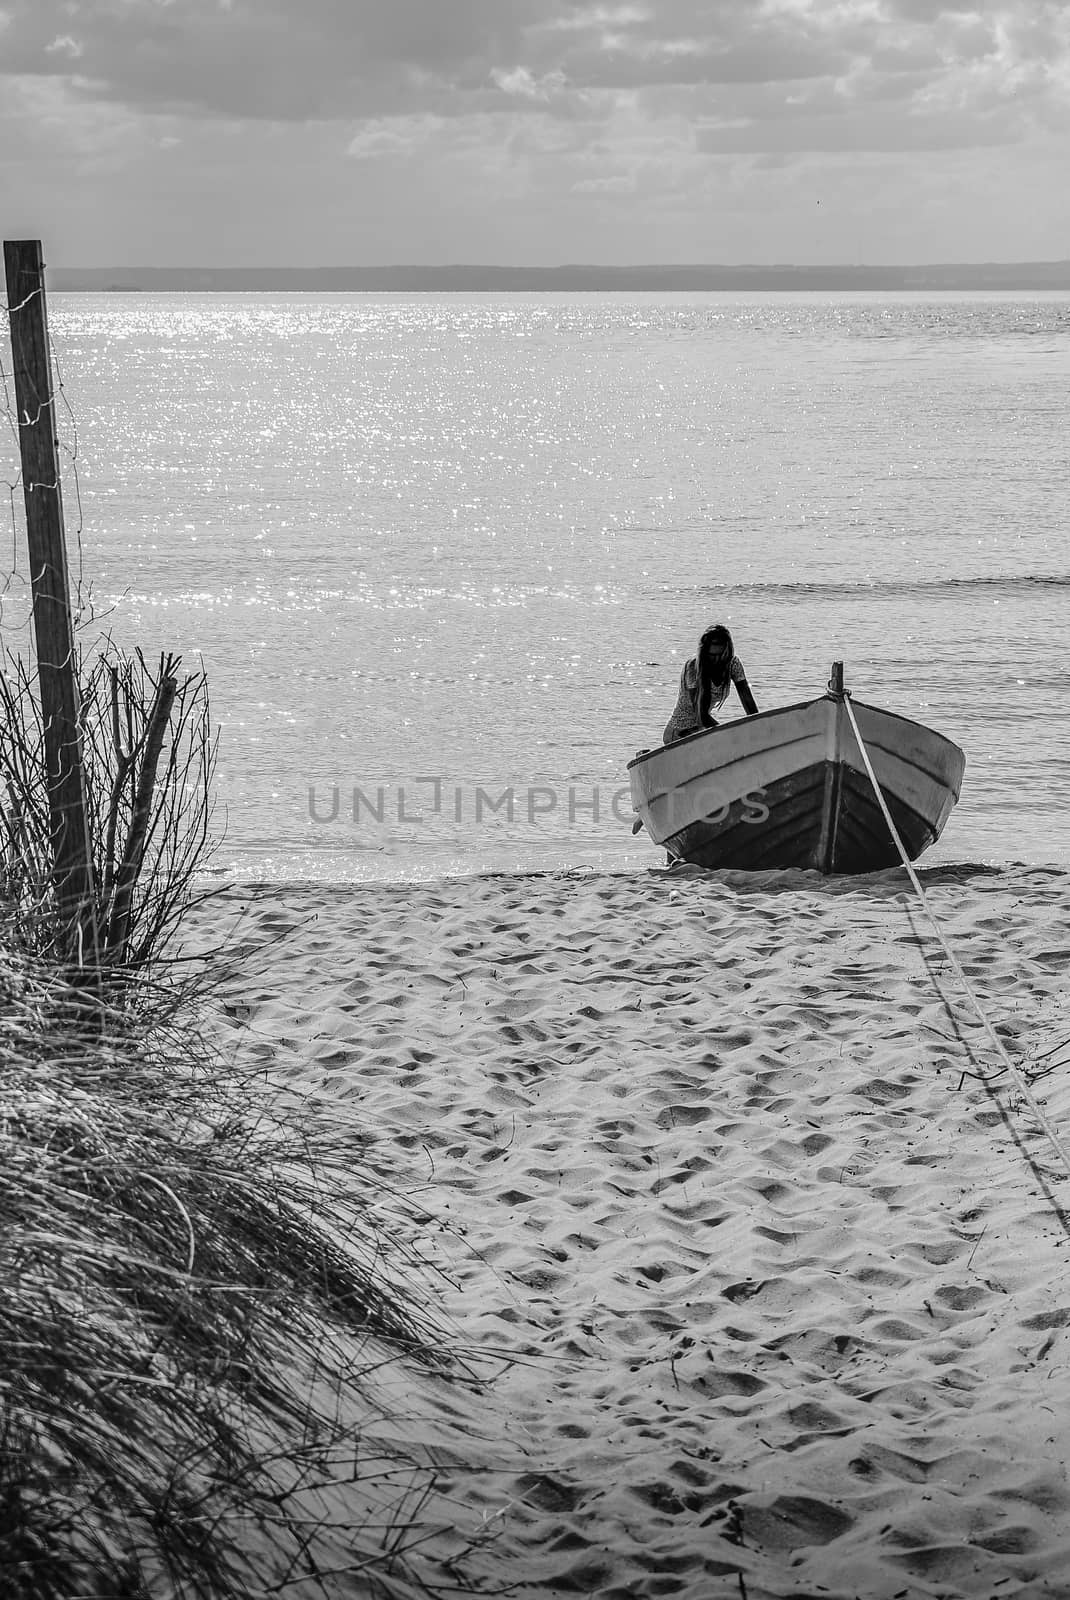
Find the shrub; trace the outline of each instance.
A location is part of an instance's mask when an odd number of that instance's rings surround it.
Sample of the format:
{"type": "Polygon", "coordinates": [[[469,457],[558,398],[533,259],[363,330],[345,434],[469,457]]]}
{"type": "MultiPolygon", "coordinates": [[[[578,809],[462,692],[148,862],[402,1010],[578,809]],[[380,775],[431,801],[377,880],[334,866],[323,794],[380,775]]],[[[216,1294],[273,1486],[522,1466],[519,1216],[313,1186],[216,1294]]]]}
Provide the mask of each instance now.
{"type": "MultiPolygon", "coordinates": [[[[94,913],[102,968],[113,980],[144,972],[165,955],[186,910],[209,893],[196,878],[211,856],[212,788],[216,756],[205,673],[180,674],[180,658],[166,653],[152,669],[140,650],[129,656],[107,639],[80,672],[82,754],[94,876],[94,913]]],[[[21,659],[9,655],[0,678],[0,895],[17,915],[26,945],[42,954],[62,954],[66,930],[53,890],[49,799],[43,767],[41,710],[33,677],[21,659]]]]}

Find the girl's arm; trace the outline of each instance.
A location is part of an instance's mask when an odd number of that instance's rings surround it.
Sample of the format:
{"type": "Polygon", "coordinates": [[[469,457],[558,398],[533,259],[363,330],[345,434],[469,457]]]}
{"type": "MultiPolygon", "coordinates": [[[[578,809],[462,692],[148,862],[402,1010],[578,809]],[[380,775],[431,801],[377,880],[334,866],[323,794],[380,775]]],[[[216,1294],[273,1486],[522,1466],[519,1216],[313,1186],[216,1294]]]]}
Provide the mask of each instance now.
{"type": "Polygon", "coordinates": [[[746,676],[736,679],[736,686],[740,701],[747,715],[754,715],[758,713],[758,708],[746,676]]]}

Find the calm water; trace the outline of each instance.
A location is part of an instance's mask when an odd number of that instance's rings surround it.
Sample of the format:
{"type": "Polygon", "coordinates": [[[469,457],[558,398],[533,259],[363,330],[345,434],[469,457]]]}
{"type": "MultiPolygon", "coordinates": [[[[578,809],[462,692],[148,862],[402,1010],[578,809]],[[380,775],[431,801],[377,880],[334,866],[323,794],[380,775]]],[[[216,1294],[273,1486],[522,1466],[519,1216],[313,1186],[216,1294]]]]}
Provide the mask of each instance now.
{"type": "MultiPolygon", "coordinates": [[[[680,666],[708,621],[728,622],[762,707],[819,694],[836,657],[858,697],[932,724],[964,746],[969,764],[961,803],[928,861],[1070,862],[1070,664],[1070,546],[1067,499],[1070,297],[630,296],[113,296],[53,296],[50,323],[70,413],[60,411],[68,524],[82,523],[82,574],[124,641],[204,657],[222,736],[219,790],[227,832],[217,863],[244,877],[373,878],[526,867],[655,865],[662,857],[630,834],[625,765],[637,748],[655,742],[672,705],[680,666]],[[514,815],[490,807],[511,787],[514,815]]],[[[26,573],[17,514],[6,510],[9,564],[26,573]]],[[[4,642],[18,644],[19,581],[4,602],[4,642]]],[[[3,431],[0,478],[14,479],[15,446],[3,431]]]]}

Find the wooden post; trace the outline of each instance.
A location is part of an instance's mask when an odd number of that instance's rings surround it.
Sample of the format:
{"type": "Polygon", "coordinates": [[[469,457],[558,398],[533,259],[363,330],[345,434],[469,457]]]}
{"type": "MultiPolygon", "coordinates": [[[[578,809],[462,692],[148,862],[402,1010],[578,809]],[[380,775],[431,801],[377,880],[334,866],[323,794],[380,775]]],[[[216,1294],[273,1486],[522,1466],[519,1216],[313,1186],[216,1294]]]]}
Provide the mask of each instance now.
{"type": "Polygon", "coordinates": [[[828,692],[835,698],[843,698],[845,692],[843,662],[835,661],[832,665],[831,675],[828,686],[828,692]]]}
{"type": "Polygon", "coordinates": [[[91,984],[97,985],[99,969],[93,866],[80,733],[80,708],[64,527],[41,242],[5,241],[4,252],[24,495],[53,861],[53,881],[66,939],[66,954],[92,972],[91,984]]]}

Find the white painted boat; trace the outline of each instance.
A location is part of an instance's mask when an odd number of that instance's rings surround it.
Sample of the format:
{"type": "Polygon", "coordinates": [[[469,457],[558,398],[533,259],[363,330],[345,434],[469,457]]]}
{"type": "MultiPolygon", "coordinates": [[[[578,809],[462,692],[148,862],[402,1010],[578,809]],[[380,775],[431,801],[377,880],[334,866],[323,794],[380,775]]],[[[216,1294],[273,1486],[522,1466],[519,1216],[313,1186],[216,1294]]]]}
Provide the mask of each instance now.
{"type": "MultiPolygon", "coordinates": [[[[868,774],[847,709],[841,663],[835,663],[828,691],[817,699],[747,717],[636,755],[628,766],[634,808],[651,838],[673,858],[710,868],[757,870],[801,868],[828,874],[859,874],[899,864],[900,856],[868,774]]],[[[965,755],[951,740],[921,724],[850,697],[851,710],[889,812],[909,858],[913,861],[939,836],[957,800],[965,768],[965,755]]]]}

